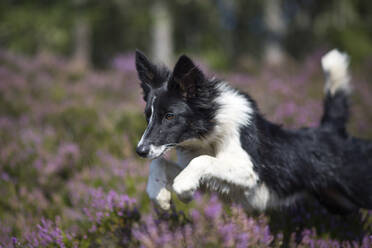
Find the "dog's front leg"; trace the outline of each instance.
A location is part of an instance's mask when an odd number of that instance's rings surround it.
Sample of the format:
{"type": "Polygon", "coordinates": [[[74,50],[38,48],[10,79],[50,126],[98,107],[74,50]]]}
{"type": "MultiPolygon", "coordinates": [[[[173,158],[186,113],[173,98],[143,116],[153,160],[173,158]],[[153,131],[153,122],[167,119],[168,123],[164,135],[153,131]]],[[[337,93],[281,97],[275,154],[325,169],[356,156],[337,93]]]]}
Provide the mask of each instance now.
{"type": "Polygon", "coordinates": [[[208,168],[213,167],[213,164],[219,161],[214,157],[206,155],[201,155],[191,160],[185,169],[181,171],[181,173],[174,179],[173,184],[173,190],[182,201],[187,202],[191,200],[194,193],[200,185],[200,181],[202,177],[206,175],[208,168]]]}
{"type": "Polygon", "coordinates": [[[156,204],[163,210],[169,210],[170,206],[171,197],[171,193],[167,188],[176,176],[181,170],[176,164],[163,158],[159,158],[152,161],[150,165],[150,171],[146,190],[149,197],[156,204]]]}
{"type": "Polygon", "coordinates": [[[250,165],[250,161],[239,159],[235,159],[230,156],[225,159],[222,157],[218,158],[206,155],[195,157],[188,165],[174,180],[173,185],[173,189],[181,200],[190,200],[202,180],[216,179],[247,189],[253,188],[258,183],[258,177],[250,165]]]}

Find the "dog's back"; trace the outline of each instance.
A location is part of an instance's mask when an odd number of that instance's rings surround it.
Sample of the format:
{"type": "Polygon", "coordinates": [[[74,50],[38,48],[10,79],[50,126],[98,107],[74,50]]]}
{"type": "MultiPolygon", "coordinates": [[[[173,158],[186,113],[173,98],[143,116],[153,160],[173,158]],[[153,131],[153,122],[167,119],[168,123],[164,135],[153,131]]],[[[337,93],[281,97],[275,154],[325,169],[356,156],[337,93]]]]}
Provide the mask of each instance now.
{"type": "MultiPolygon", "coordinates": [[[[284,130],[276,128],[275,134],[269,133],[270,141],[267,145],[270,154],[265,154],[265,159],[271,156],[277,159],[266,164],[276,164],[275,175],[279,175],[280,181],[274,177],[268,176],[267,181],[272,182],[271,187],[278,191],[283,190],[285,195],[302,187],[312,194],[332,212],[343,214],[351,212],[359,208],[372,209],[372,142],[353,137],[348,134],[346,127],[349,116],[349,97],[351,92],[350,77],[348,70],[349,59],[347,55],[334,50],[324,56],[322,60],[322,66],[326,76],[324,111],[319,127],[296,130],[284,130]],[[280,144],[275,147],[275,143],[280,144]],[[283,185],[283,189],[279,188],[283,185]]],[[[263,172],[265,176],[273,173],[263,172]]]]}

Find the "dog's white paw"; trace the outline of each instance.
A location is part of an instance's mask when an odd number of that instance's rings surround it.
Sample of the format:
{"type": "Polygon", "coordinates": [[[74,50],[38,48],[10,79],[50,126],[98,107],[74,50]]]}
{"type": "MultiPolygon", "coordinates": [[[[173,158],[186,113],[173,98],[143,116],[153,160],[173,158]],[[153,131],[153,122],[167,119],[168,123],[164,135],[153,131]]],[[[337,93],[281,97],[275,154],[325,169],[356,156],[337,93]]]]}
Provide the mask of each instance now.
{"type": "Polygon", "coordinates": [[[167,188],[162,188],[158,194],[155,199],[155,202],[161,209],[166,211],[170,209],[171,196],[171,192],[166,189],[167,188]]]}
{"type": "Polygon", "coordinates": [[[185,177],[181,176],[182,177],[178,176],[174,179],[173,188],[174,192],[175,192],[180,200],[186,203],[192,200],[192,198],[199,185],[199,179],[197,178],[189,177],[185,177]]]}
{"type": "Polygon", "coordinates": [[[158,206],[163,210],[169,210],[170,208],[171,196],[171,192],[165,188],[165,186],[154,184],[149,183],[147,186],[147,193],[150,199],[158,206]]]}

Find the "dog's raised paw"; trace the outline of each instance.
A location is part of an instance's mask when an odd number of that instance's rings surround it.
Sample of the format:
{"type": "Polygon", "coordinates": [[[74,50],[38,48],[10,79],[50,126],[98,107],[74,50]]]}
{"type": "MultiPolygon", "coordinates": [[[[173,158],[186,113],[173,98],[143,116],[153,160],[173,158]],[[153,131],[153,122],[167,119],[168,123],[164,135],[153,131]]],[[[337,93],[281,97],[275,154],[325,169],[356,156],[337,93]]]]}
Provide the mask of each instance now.
{"type": "Polygon", "coordinates": [[[161,200],[156,202],[157,204],[162,210],[167,211],[170,209],[170,201],[163,201],[161,200]]]}
{"type": "Polygon", "coordinates": [[[171,199],[171,193],[166,188],[162,188],[158,193],[156,196],[152,195],[150,195],[150,199],[159,207],[163,210],[166,211],[170,209],[171,203],[170,205],[171,199]]]}
{"type": "Polygon", "coordinates": [[[191,201],[196,190],[198,186],[198,182],[197,180],[185,179],[180,179],[176,178],[174,181],[173,185],[173,189],[174,191],[177,195],[180,200],[186,203],[191,201]]]}

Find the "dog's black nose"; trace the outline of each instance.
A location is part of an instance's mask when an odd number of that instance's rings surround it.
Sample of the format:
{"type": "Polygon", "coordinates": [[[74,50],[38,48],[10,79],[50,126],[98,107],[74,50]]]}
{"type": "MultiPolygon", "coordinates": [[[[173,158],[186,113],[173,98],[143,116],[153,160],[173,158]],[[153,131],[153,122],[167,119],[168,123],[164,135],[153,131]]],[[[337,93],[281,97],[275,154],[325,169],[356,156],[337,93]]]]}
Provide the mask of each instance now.
{"type": "Polygon", "coordinates": [[[137,154],[142,157],[147,157],[149,153],[150,148],[148,147],[150,146],[146,146],[142,145],[140,147],[139,145],[136,149],[137,154]]]}

